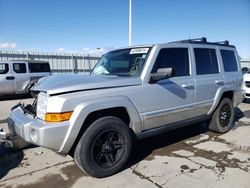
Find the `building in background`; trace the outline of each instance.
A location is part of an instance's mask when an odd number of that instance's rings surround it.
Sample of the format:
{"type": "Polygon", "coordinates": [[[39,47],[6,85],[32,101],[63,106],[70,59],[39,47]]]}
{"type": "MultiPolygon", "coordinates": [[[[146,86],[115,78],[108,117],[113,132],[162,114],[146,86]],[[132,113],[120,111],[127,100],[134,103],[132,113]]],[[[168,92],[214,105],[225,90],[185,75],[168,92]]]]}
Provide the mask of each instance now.
{"type": "Polygon", "coordinates": [[[250,69],[250,58],[248,59],[242,59],[240,60],[241,68],[248,67],[246,68],[250,69]]]}

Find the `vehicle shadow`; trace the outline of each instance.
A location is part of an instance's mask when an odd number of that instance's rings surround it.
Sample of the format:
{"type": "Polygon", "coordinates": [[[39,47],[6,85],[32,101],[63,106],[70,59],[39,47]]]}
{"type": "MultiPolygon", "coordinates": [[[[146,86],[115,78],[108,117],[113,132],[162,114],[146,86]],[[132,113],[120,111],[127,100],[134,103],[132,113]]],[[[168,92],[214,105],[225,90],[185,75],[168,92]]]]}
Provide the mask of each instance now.
{"type": "Polygon", "coordinates": [[[7,175],[10,170],[19,166],[22,161],[24,157],[24,154],[22,150],[17,151],[13,152],[14,151],[8,151],[7,149],[0,145],[0,180],[5,176],[7,175]]]}
{"type": "MultiPolygon", "coordinates": [[[[195,124],[182,128],[168,132],[155,136],[140,140],[137,140],[131,156],[130,161],[127,167],[128,168],[138,163],[144,159],[148,157],[156,150],[161,148],[162,150],[164,147],[164,152],[162,152],[167,154],[170,153],[169,149],[173,149],[173,147],[169,148],[172,145],[174,145],[180,142],[183,142],[183,140],[208,132],[208,127],[206,123],[198,123],[200,124],[195,124]]],[[[175,148],[178,149],[182,149],[180,148],[175,148]]]]}
{"type": "Polygon", "coordinates": [[[234,122],[236,122],[243,117],[246,116],[245,112],[243,112],[240,108],[236,107],[235,110],[235,115],[234,122]]]}
{"type": "Polygon", "coordinates": [[[19,94],[17,95],[8,95],[0,96],[0,101],[10,100],[25,99],[31,98],[33,97],[29,94],[19,94]]]}
{"type": "MultiPolygon", "coordinates": [[[[154,156],[158,152],[154,150],[160,149],[161,150],[161,154],[164,153],[167,155],[171,153],[171,151],[181,149],[182,146],[185,147],[185,143],[184,140],[197,136],[201,134],[206,133],[210,135],[217,135],[217,134],[213,132],[209,132],[208,124],[205,122],[201,122],[203,123],[199,123],[191,125],[178,129],[158,135],[144,139],[136,141],[135,146],[128,165],[128,166],[124,168],[128,168],[138,163],[153,154],[154,156]]],[[[240,119],[245,116],[245,113],[243,112],[237,107],[235,110],[235,117],[234,122],[236,122],[240,119]]],[[[236,123],[233,127],[237,127],[236,123]]]]}

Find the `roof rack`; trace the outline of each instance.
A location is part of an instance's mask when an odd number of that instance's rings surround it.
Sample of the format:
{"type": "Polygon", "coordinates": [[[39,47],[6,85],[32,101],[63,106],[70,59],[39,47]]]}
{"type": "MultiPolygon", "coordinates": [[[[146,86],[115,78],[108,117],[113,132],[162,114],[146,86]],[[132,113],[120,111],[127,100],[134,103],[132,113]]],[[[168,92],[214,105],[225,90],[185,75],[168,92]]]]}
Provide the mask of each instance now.
{"type": "Polygon", "coordinates": [[[207,38],[205,37],[201,37],[201,38],[187,39],[186,40],[174,41],[173,43],[179,42],[184,43],[188,43],[197,42],[206,43],[207,42],[207,38]]]}
{"type": "Polygon", "coordinates": [[[223,44],[229,46],[229,41],[227,40],[223,41],[213,42],[211,43],[218,44],[223,44]]]}
{"type": "Polygon", "coordinates": [[[215,42],[208,42],[206,37],[202,37],[200,38],[188,39],[184,40],[176,41],[170,43],[192,43],[203,44],[218,45],[222,46],[226,46],[235,47],[231,45],[230,45],[228,40],[215,42]]]}

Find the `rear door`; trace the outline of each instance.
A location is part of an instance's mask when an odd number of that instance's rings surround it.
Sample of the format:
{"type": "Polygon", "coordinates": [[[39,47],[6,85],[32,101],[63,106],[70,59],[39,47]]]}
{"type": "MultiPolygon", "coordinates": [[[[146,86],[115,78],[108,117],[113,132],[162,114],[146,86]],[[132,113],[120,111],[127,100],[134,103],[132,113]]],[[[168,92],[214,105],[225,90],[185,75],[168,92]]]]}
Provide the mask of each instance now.
{"type": "Polygon", "coordinates": [[[213,102],[214,102],[216,93],[219,88],[224,86],[224,78],[221,72],[221,67],[219,63],[217,50],[216,47],[211,46],[207,45],[208,46],[193,45],[193,53],[195,61],[196,75],[196,95],[195,99],[196,107],[197,107],[195,113],[197,115],[203,115],[207,114],[212,106],[213,102]]]}
{"type": "Polygon", "coordinates": [[[15,62],[12,64],[13,72],[13,76],[15,77],[14,84],[15,93],[17,93],[17,94],[26,92],[26,88],[30,80],[29,73],[27,71],[27,63],[25,62],[15,62]]]}
{"type": "Polygon", "coordinates": [[[14,92],[14,81],[15,77],[12,74],[11,68],[9,63],[7,62],[2,62],[4,63],[0,63],[0,94],[13,94],[14,92]]]}

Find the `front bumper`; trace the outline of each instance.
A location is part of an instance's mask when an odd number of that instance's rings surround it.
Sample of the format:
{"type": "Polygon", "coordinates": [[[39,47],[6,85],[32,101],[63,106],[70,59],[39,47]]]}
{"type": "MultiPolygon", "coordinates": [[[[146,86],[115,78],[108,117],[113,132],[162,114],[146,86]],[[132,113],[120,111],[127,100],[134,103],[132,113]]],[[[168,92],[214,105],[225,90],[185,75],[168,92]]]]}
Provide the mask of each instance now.
{"type": "Polygon", "coordinates": [[[22,108],[19,106],[12,110],[8,123],[9,129],[11,133],[11,134],[20,136],[23,139],[27,142],[30,143],[40,146],[42,146],[51,149],[55,151],[59,151],[62,145],[67,132],[68,131],[69,123],[68,121],[57,123],[48,123],[35,117],[32,115],[24,112],[22,108]]]}

